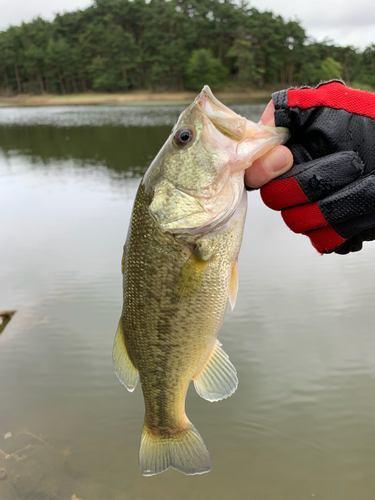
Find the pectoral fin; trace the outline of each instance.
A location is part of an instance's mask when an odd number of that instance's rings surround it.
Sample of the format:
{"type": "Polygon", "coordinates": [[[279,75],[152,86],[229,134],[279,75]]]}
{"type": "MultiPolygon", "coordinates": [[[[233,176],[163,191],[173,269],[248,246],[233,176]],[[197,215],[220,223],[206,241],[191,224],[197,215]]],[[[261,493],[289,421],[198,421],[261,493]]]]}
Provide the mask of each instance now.
{"type": "Polygon", "coordinates": [[[134,366],[130,359],[126,348],[121,317],[119,323],[114,342],[113,353],[113,361],[115,372],[120,381],[123,383],[129,392],[133,392],[136,386],[138,379],[138,370],[134,366]]]}
{"type": "Polygon", "coordinates": [[[209,256],[202,257],[200,250],[196,249],[191,255],[180,272],[175,291],[176,294],[180,299],[193,297],[200,291],[204,274],[209,264],[210,260],[209,256]]]}
{"type": "Polygon", "coordinates": [[[236,302],[238,290],[238,260],[237,258],[232,268],[230,282],[229,287],[229,291],[228,296],[232,312],[234,308],[236,303],[236,302]]]}
{"type": "Polygon", "coordinates": [[[198,394],[203,398],[212,402],[224,399],[232,395],[237,388],[238,384],[237,372],[230,360],[228,356],[222,348],[220,343],[217,339],[213,350],[204,367],[193,379],[195,388],[198,394]]]}

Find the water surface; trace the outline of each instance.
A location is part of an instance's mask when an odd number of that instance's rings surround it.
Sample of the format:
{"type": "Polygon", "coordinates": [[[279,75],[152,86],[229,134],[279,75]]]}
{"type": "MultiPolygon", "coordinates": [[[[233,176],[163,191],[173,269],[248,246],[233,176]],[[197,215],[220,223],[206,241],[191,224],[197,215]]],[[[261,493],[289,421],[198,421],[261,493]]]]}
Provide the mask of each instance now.
{"type": "MultiPolygon", "coordinates": [[[[130,395],[115,377],[111,360],[112,343],[122,305],[120,262],[134,197],[141,176],[168,135],[182,108],[177,106],[163,107],[68,106],[48,108],[0,109],[0,216],[1,224],[0,310],[14,309],[18,311],[0,337],[0,470],[0,500],[29,500],[70,499],[73,495],[82,500],[156,499],[193,500],[297,500],[315,498],[327,500],[373,500],[375,493],[375,413],[374,244],[369,242],[361,253],[345,256],[319,256],[304,237],[294,235],[284,225],[279,214],[264,208],[257,192],[250,193],[248,217],[240,260],[240,289],[235,310],[228,313],[219,337],[238,371],[240,383],[237,392],[230,398],[217,404],[204,401],[190,388],[186,411],[202,435],[212,455],[213,470],[207,475],[188,477],[171,470],[157,477],[142,478],[136,462],[143,417],[143,403],[140,388],[130,395]]],[[[255,120],[260,117],[262,105],[236,106],[235,110],[255,120]]]]}

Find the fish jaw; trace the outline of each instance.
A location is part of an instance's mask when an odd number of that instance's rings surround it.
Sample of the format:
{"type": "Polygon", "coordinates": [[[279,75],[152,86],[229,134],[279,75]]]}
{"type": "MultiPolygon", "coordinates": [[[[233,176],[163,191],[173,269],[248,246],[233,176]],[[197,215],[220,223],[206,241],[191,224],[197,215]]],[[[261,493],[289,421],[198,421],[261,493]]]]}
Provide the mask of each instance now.
{"type": "Polygon", "coordinates": [[[234,147],[235,151],[229,163],[232,173],[244,170],[250,166],[255,160],[268,153],[273,147],[285,143],[290,136],[289,129],[282,127],[274,127],[257,124],[239,115],[223,104],[215,97],[209,87],[205,86],[199,95],[196,100],[202,111],[222,134],[231,139],[236,143],[234,147]]]}
{"type": "Polygon", "coordinates": [[[206,85],[197,97],[195,101],[201,110],[221,133],[226,137],[236,142],[241,140],[246,136],[247,122],[246,118],[242,117],[219,101],[213,94],[210,88],[206,85]]]}
{"type": "Polygon", "coordinates": [[[238,143],[236,150],[236,154],[235,159],[230,162],[230,168],[232,173],[243,171],[248,168],[251,168],[252,163],[259,158],[267,154],[270,150],[278,145],[284,144],[290,138],[289,130],[285,128],[281,127],[276,128],[272,127],[265,127],[261,125],[258,125],[259,129],[252,137],[247,137],[238,143]]]}

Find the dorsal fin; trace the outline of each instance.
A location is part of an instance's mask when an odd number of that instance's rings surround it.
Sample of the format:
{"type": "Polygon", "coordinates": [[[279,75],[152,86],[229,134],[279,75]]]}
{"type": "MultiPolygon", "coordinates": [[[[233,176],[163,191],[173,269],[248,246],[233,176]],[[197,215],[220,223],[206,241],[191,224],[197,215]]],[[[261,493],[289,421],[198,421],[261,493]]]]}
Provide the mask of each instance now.
{"type": "Polygon", "coordinates": [[[114,367],[116,374],[119,379],[125,386],[129,392],[133,392],[136,386],[138,379],[138,370],[134,366],[130,359],[126,348],[123,330],[122,325],[122,321],[121,317],[119,323],[114,342],[113,353],[113,361],[114,367]]]}
{"type": "Polygon", "coordinates": [[[237,372],[230,360],[228,356],[222,348],[220,343],[217,339],[215,345],[206,363],[201,371],[197,375],[193,377],[194,385],[197,392],[202,398],[212,402],[224,399],[232,395],[237,388],[238,384],[237,372]]]}

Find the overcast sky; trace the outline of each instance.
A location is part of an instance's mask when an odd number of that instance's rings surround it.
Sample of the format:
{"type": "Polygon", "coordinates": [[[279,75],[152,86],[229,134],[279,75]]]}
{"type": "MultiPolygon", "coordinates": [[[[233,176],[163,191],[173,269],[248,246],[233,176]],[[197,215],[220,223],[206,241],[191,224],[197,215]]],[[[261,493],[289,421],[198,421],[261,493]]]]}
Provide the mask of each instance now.
{"type": "MultiPolygon", "coordinates": [[[[320,41],[326,38],[332,39],[335,43],[342,45],[351,45],[363,48],[375,42],[375,0],[316,0],[312,1],[294,0],[253,0],[250,5],[257,8],[261,11],[269,10],[284,17],[284,19],[298,19],[309,35],[320,41]]],[[[91,0],[0,0],[0,30],[6,28],[12,24],[18,25],[23,21],[27,22],[38,16],[51,20],[57,12],[71,11],[79,8],[83,9],[91,4],[91,0]]]]}

